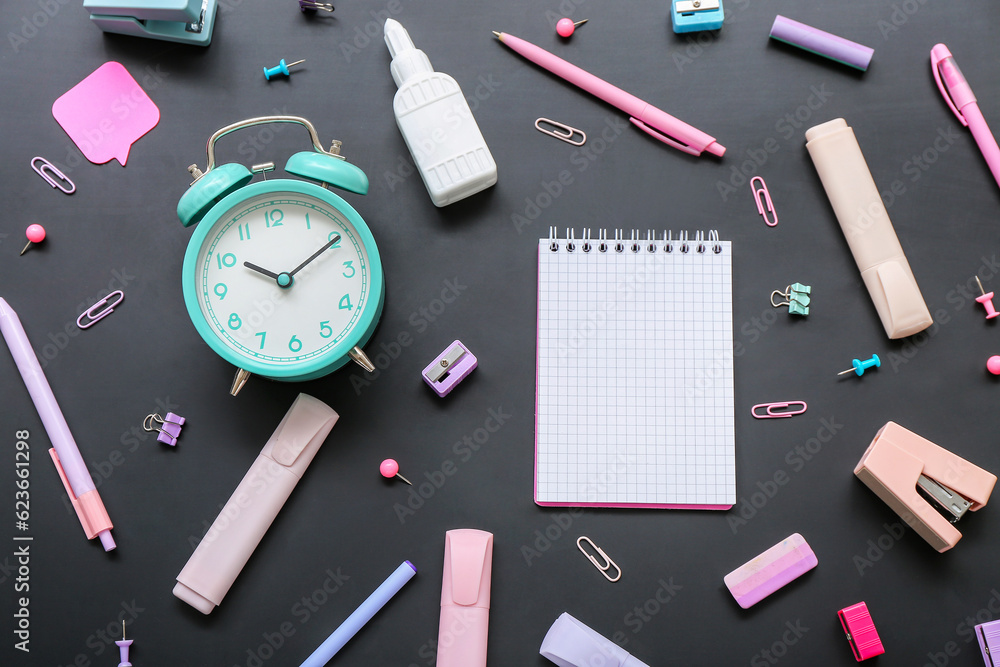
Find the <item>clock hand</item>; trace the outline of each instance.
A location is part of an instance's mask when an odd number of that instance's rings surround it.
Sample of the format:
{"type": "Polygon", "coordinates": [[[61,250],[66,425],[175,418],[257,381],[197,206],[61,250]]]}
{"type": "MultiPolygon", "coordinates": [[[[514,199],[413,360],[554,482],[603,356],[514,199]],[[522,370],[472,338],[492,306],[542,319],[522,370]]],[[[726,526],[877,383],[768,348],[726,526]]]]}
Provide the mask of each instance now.
{"type": "Polygon", "coordinates": [[[292,275],[287,273],[276,274],[245,260],[244,266],[274,279],[279,287],[284,288],[290,287],[292,283],[292,275]]]}
{"type": "Polygon", "coordinates": [[[263,268],[248,261],[244,261],[244,266],[250,269],[277,280],[279,276],[276,274],[263,268]]]}
{"type": "Polygon", "coordinates": [[[288,274],[293,277],[299,271],[340,240],[341,236],[338,234],[332,239],[288,274]]]}

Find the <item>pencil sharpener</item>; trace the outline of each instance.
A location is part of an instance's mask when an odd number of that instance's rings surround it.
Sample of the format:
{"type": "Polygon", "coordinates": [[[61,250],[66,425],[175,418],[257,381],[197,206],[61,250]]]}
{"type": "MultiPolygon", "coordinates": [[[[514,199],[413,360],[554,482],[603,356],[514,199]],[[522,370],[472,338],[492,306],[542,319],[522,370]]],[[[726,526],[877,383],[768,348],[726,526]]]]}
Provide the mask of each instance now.
{"type": "Polygon", "coordinates": [[[477,367],[478,360],[461,341],[455,340],[451,345],[423,370],[422,375],[425,381],[439,397],[444,397],[477,367]]]}
{"type": "Polygon", "coordinates": [[[672,0],[672,9],[671,16],[674,33],[681,33],[720,29],[723,25],[724,15],[722,0],[672,0]]]}
{"type": "Polygon", "coordinates": [[[83,6],[90,12],[90,20],[104,31],[194,45],[206,46],[210,43],[218,6],[218,0],[84,0],[83,6]]]}

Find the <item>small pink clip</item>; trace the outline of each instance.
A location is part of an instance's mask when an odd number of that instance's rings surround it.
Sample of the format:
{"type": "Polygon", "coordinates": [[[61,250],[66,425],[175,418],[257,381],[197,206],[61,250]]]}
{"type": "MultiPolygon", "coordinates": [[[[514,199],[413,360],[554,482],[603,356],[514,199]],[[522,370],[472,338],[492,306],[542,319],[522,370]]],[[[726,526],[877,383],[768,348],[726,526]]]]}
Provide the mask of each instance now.
{"type": "Polygon", "coordinates": [[[759,176],[752,177],[750,184],[753,190],[756,205],[758,212],[764,219],[765,223],[769,226],[773,227],[778,224],[778,218],[769,192],[763,178],[759,176]],[[773,222],[768,220],[767,212],[771,213],[773,217],[773,222]],[[755,187],[754,182],[760,181],[760,188],[755,187]],[[763,193],[763,199],[760,198],[763,193]]]}
{"type": "Polygon", "coordinates": [[[100,300],[79,316],[77,323],[80,329],[86,329],[113,312],[114,308],[118,306],[124,299],[124,293],[120,290],[116,290],[100,300]],[[110,299],[117,295],[118,299],[112,303],[108,303],[110,299]],[[99,312],[95,313],[100,307],[105,307],[99,312]],[[85,318],[88,321],[84,322],[85,318]]]}
{"type": "Polygon", "coordinates": [[[755,405],[751,410],[752,416],[758,419],[785,418],[804,413],[807,408],[807,404],[803,401],[793,401],[789,402],[780,402],[766,403],[755,405]],[[782,410],[793,406],[796,407],[801,406],[801,409],[795,410],[782,410]],[[765,408],[765,414],[758,414],[758,408],[765,408]]]}

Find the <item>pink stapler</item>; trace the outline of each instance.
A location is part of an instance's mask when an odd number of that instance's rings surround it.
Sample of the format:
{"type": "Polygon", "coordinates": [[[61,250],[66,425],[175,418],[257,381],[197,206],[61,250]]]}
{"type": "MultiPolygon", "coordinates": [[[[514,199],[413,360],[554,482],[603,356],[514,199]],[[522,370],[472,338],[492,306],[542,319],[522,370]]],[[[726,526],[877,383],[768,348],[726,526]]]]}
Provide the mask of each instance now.
{"type": "Polygon", "coordinates": [[[939,552],[947,551],[961,539],[962,535],[953,525],[969,510],[975,511],[985,506],[997,480],[996,476],[891,421],[879,431],[854,470],[856,476],[881,498],[912,528],[939,552]]]}

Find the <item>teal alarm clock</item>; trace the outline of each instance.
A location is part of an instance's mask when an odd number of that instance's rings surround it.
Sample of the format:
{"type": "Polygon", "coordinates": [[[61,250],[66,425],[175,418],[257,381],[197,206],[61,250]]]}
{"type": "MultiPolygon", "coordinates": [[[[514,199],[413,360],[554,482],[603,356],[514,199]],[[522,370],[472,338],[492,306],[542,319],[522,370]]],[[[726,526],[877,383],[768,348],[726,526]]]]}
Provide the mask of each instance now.
{"type": "Polygon", "coordinates": [[[322,148],[315,129],[307,119],[291,116],[270,116],[241,121],[218,130],[208,141],[208,166],[203,174],[195,164],[188,169],[196,179],[178,202],[177,213],[183,226],[198,225],[187,246],[182,269],[183,300],[195,328],[210,348],[238,369],[230,393],[235,396],[252,374],[279,381],[300,381],[322,377],[353,360],[370,372],[375,368],[362,349],[378,325],[384,302],[384,276],[378,249],[369,227],[353,207],[328,188],[333,187],[364,195],[369,182],[363,171],[340,156],[340,141],[327,151],[322,148]],[[268,123],[296,123],[308,129],[314,150],[292,154],[284,171],[309,180],[266,179],[266,172],[275,165],[215,164],[215,142],[235,130],[268,123]],[[262,173],[264,180],[251,183],[254,173],[262,173]]]}

